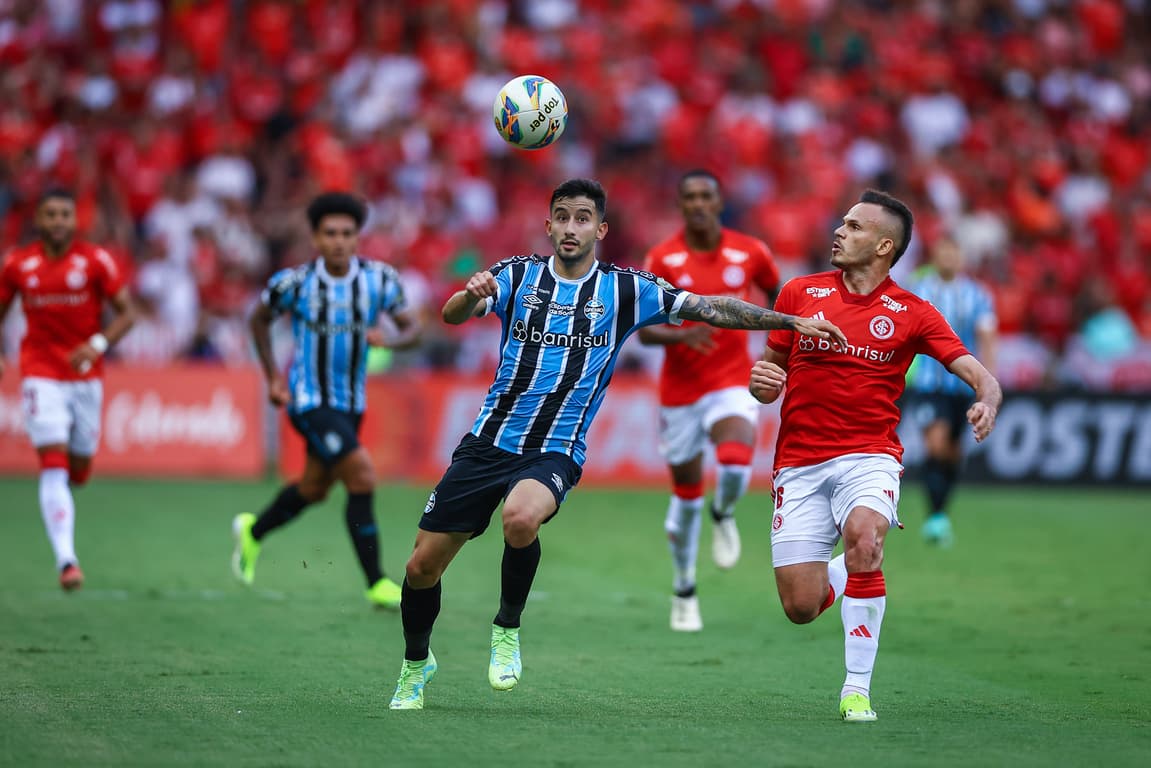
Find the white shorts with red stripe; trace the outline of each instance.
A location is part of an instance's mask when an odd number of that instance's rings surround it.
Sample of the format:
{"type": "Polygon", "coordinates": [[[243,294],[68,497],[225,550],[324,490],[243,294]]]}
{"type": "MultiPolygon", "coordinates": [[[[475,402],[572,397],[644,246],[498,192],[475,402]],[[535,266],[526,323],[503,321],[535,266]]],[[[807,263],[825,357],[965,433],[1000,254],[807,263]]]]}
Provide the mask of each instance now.
{"type": "Polygon", "coordinates": [[[743,418],[753,425],[757,424],[760,405],[745,387],[730,387],[707,393],[690,405],[660,408],[660,453],[671,466],[683,464],[698,456],[707,445],[711,428],[720,420],[733,416],[743,418]]]}
{"type": "Polygon", "coordinates": [[[848,454],[816,465],[779,468],[773,478],[773,497],[776,505],[772,525],[772,554],[774,568],[805,562],[828,562],[840,537],[848,515],[857,506],[867,507],[886,517],[891,525],[901,527],[897,513],[903,467],[894,457],[884,454],[848,454]]]}
{"type": "Polygon", "coordinates": [[[29,376],[22,381],[22,400],[25,428],[34,446],[38,448],[58,444],[66,446],[69,453],[79,456],[94,456],[99,443],[103,389],[101,380],[65,381],[29,376]]]}

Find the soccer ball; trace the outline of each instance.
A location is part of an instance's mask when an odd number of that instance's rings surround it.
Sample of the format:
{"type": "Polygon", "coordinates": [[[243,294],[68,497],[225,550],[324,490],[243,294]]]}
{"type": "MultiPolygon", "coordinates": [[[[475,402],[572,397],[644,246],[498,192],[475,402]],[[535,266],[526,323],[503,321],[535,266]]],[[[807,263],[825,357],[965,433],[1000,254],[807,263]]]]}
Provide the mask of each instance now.
{"type": "Polygon", "coordinates": [[[538,149],[549,146],[561,136],[566,126],[567,118],[566,99],[558,87],[548,79],[538,75],[522,75],[511,80],[502,87],[496,97],[493,106],[493,117],[495,126],[501,137],[514,146],[524,149],[538,149]]]}

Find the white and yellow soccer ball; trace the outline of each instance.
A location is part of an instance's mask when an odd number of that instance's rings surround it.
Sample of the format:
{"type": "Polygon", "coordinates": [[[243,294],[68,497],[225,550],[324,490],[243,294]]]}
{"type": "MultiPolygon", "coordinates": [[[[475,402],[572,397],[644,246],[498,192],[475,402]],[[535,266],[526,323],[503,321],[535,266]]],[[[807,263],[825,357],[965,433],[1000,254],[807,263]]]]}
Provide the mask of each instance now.
{"type": "Polygon", "coordinates": [[[554,143],[563,133],[567,123],[567,102],[561,90],[549,79],[536,75],[523,75],[512,79],[499,90],[493,105],[493,117],[495,126],[501,137],[514,146],[523,149],[541,149],[554,143]]]}

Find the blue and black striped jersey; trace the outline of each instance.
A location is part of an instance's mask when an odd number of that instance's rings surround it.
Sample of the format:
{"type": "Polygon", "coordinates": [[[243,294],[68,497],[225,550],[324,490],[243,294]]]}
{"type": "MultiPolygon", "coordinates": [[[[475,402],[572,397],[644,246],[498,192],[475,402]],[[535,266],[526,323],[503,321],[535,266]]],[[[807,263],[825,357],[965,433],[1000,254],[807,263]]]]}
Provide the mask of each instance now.
{"type": "MultiPolygon", "coordinates": [[[[995,327],[997,321],[992,299],[986,288],[970,277],[960,275],[949,281],[942,280],[935,271],[931,270],[909,281],[908,290],[928,301],[941,313],[968,350],[977,350],[976,330],[981,327],[995,327]]],[[[932,358],[920,355],[909,372],[908,387],[916,391],[949,394],[971,393],[970,387],[932,358]]]]}
{"type": "Polygon", "coordinates": [[[289,373],[291,396],[290,412],[299,413],[321,406],[354,413],[364,411],[367,343],[366,332],[376,325],[382,312],[395,314],[406,308],[406,302],[398,274],[389,264],[355,257],[346,275],[337,278],[328,274],[321,259],[276,273],[270,280],[260,299],[275,312],[289,314],[296,346],[289,373]]]}
{"type": "Polygon", "coordinates": [[[500,317],[502,329],[499,367],[471,433],[511,453],[561,452],[582,465],[585,458],[585,435],[603,398],[624,339],[641,326],[668,322],[679,324],[678,311],[689,294],[649,273],[598,262],[578,281],[557,277],[549,256],[532,255],[507,258],[491,268],[498,286],[497,295],[487,301],[487,309],[500,317]]]}

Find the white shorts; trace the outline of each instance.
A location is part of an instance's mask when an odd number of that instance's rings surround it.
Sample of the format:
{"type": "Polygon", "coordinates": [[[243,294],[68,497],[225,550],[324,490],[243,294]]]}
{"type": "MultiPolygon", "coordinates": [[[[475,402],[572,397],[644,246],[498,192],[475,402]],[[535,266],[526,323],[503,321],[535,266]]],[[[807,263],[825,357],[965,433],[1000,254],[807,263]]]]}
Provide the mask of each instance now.
{"type": "Polygon", "coordinates": [[[773,478],[773,496],[775,504],[771,535],[773,566],[778,567],[806,562],[827,562],[841,535],[848,514],[857,506],[865,506],[885,516],[891,525],[900,526],[897,511],[903,467],[895,458],[884,454],[857,454],[845,455],[816,465],[780,468],[773,478]]]}
{"type": "Polygon", "coordinates": [[[22,395],[23,413],[26,429],[33,445],[38,448],[49,445],[60,444],[66,445],[69,453],[80,456],[94,456],[99,443],[103,389],[101,380],[64,381],[30,376],[22,381],[22,395]]]}
{"type": "Polygon", "coordinates": [[[660,452],[669,465],[678,465],[686,463],[701,453],[708,443],[710,430],[716,422],[735,415],[755,425],[758,419],[759,404],[745,387],[731,387],[707,393],[692,404],[673,407],[660,407],[660,452]]]}

